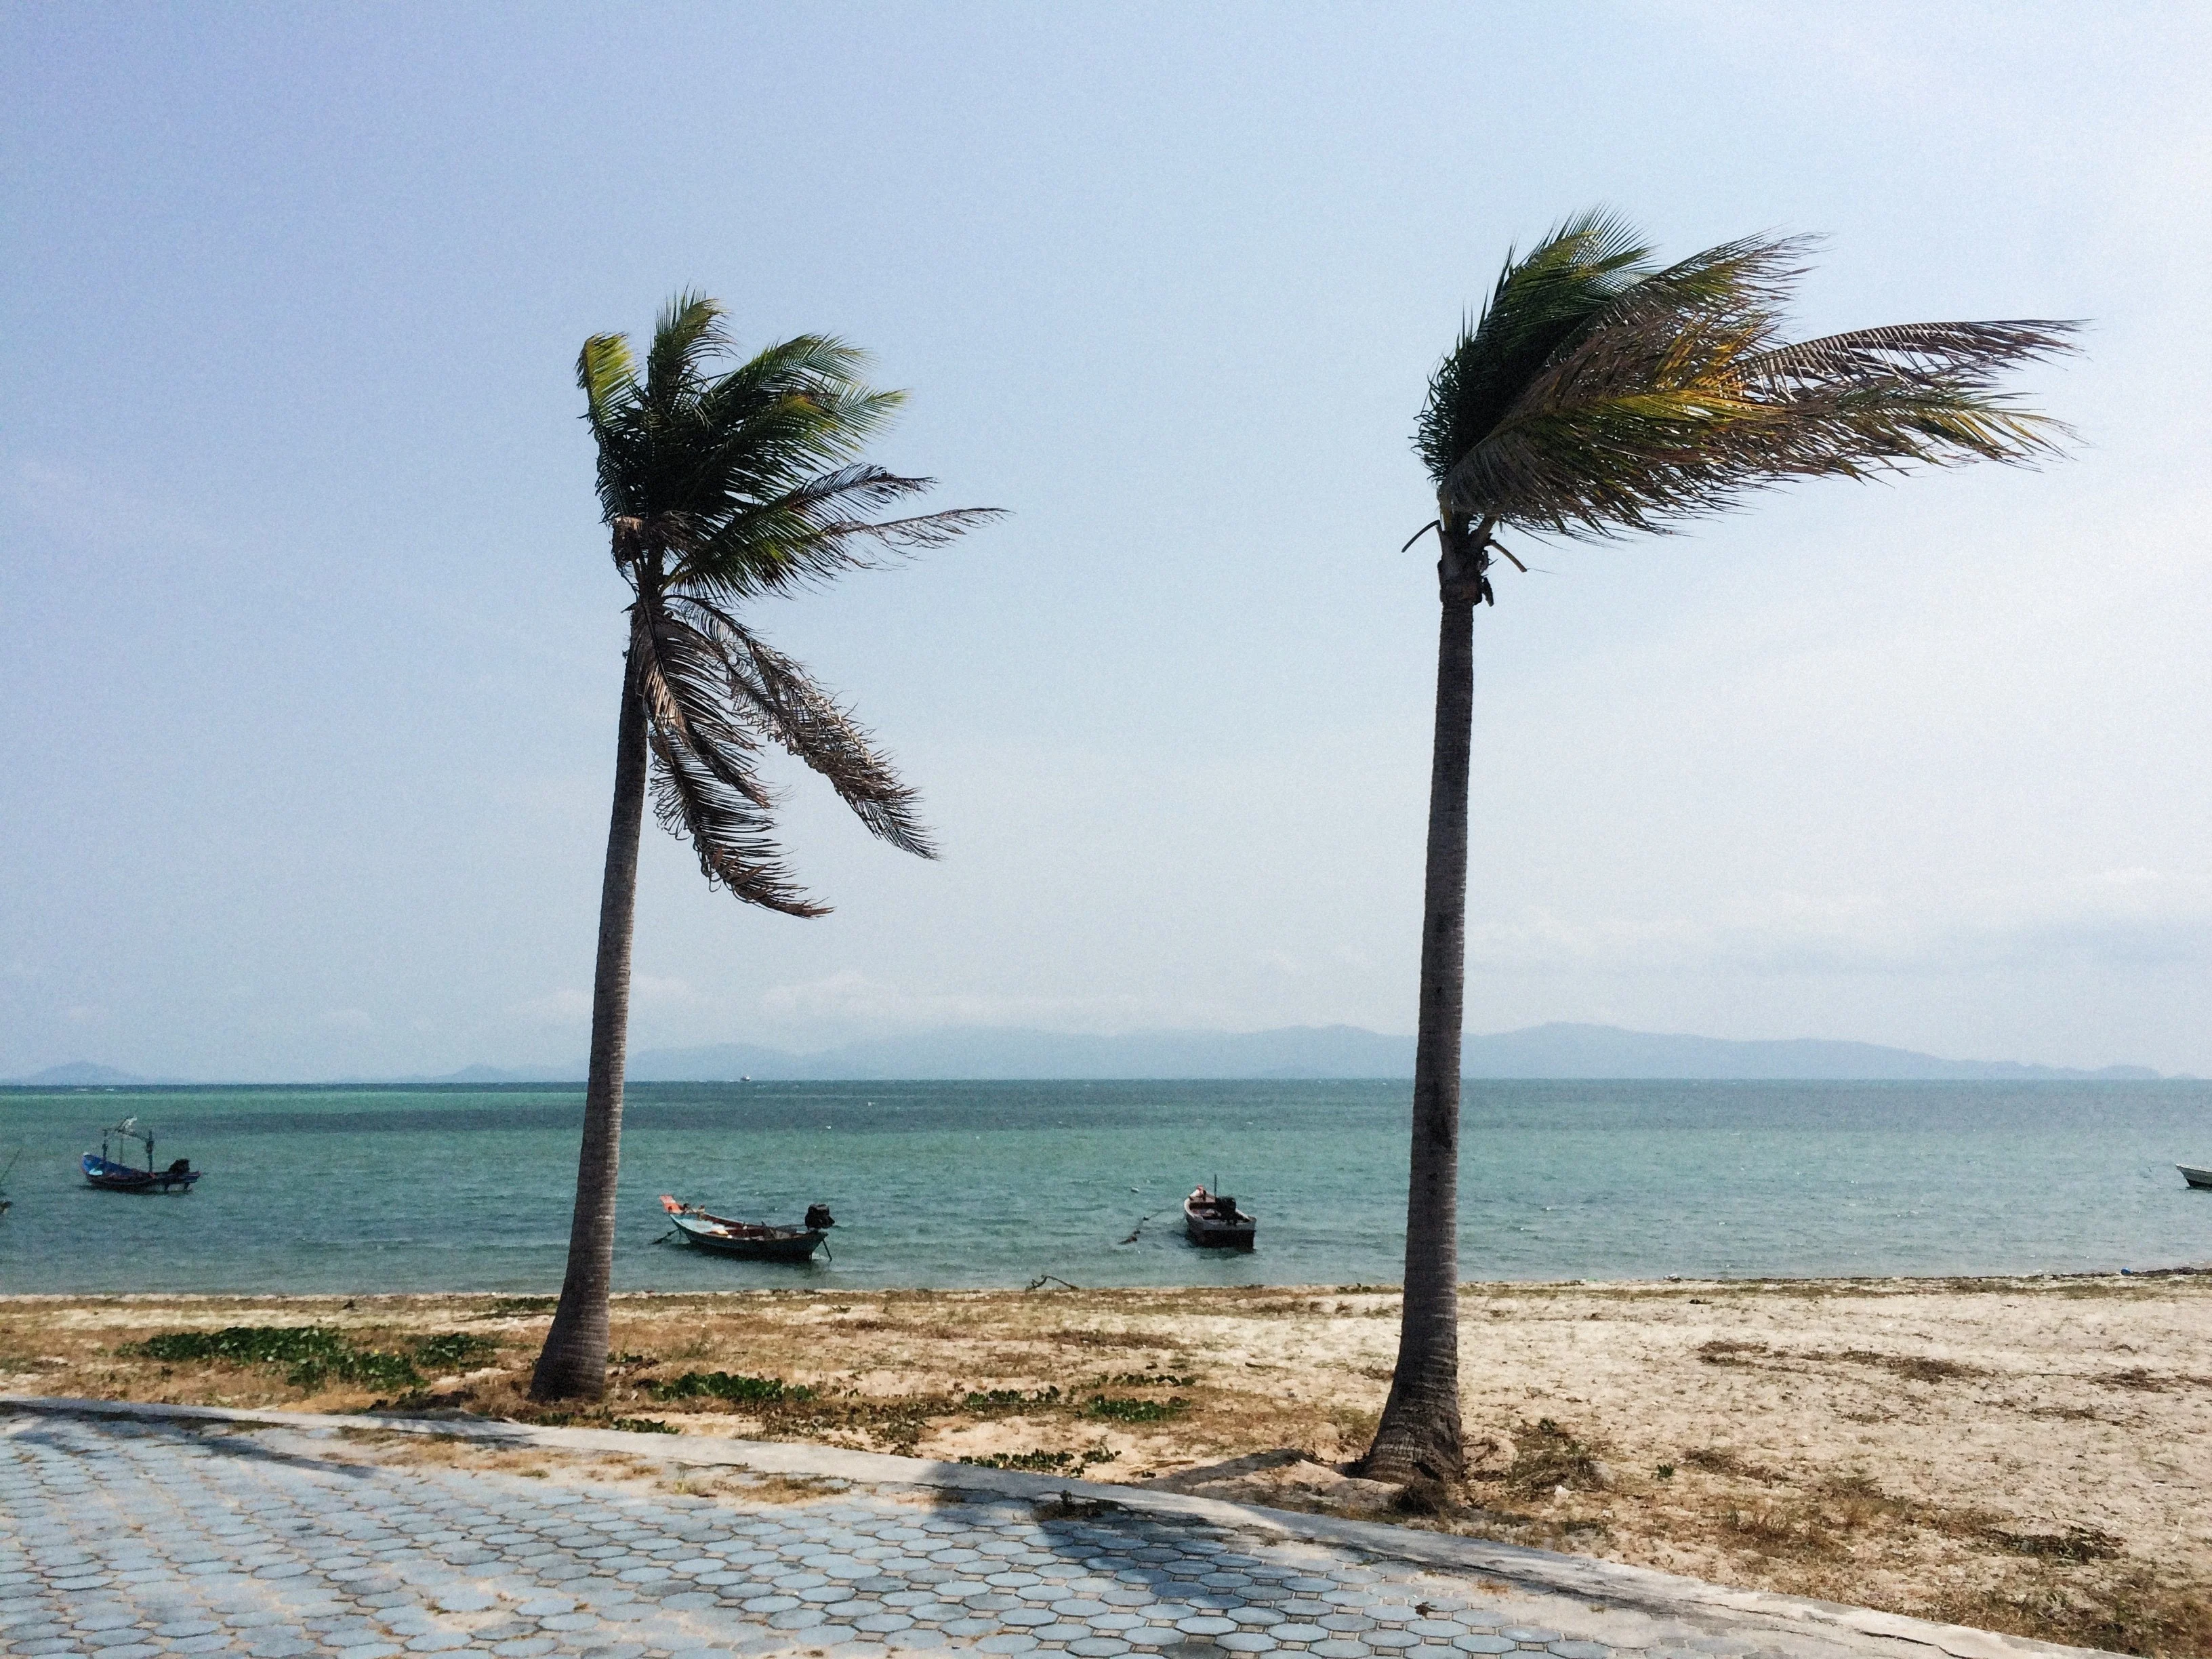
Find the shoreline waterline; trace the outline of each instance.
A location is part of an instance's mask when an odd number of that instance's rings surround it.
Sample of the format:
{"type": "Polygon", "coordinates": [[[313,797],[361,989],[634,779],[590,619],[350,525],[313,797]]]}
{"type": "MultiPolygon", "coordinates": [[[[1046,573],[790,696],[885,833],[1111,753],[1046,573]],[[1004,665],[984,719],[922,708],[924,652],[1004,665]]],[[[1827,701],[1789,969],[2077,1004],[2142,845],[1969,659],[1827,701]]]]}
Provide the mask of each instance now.
{"type": "MultiPolygon", "coordinates": [[[[2212,1261],[2107,1271],[1743,1276],[1535,1279],[1462,1279],[1458,1289],[1462,1298],[1557,1291],[1662,1294],[1711,1291],[1812,1294],[1997,1291],[2008,1287],[2107,1286],[2117,1289],[2169,1280],[2212,1279],[2212,1261]]],[[[484,1302],[490,1304],[545,1303],[548,1311],[558,1295],[457,1288],[396,1291],[232,1291],[219,1288],[191,1291],[0,1291],[0,1308],[105,1304],[134,1307],[214,1304],[283,1307],[295,1304],[353,1308],[484,1302]]],[[[626,1304],[860,1294],[895,1297],[984,1300],[1073,1293],[1092,1297],[1218,1291],[1229,1287],[1197,1281],[1141,1285],[879,1285],[860,1291],[805,1284],[617,1289],[610,1302],[626,1304]]],[[[1399,1281],[1344,1283],[1269,1283],[1243,1288],[1285,1296],[1401,1295],[1399,1281]]]]}

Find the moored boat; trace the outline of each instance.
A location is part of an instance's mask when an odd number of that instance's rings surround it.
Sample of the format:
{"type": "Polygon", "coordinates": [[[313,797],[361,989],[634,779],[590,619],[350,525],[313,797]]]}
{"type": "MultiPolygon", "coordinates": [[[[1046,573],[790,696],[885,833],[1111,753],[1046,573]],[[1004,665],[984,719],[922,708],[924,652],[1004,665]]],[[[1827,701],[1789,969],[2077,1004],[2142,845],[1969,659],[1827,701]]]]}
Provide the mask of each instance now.
{"type": "Polygon", "coordinates": [[[659,1200],[678,1234],[689,1243],[713,1252],[748,1260],[798,1262],[808,1261],[824,1242],[827,1231],[836,1224],[825,1206],[810,1206],[804,1225],[793,1227],[746,1222],[717,1216],[664,1194],[659,1200]]]}
{"type": "Polygon", "coordinates": [[[165,1168],[155,1167],[155,1139],[151,1131],[139,1129],[135,1115],[102,1131],[100,1152],[85,1152],[80,1164],[88,1183],[100,1189],[137,1193],[189,1191],[204,1172],[191,1169],[188,1158],[178,1158],[165,1168]],[[145,1161],[143,1168],[128,1162],[131,1140],[140,1143],[145,1161]]]}
{"type": "Polygon", "coordinates": [[[1233,1196],[1213,1193],[1202,1184],[1183,1201],[1187,1235],[1192,1243],[1206,1248],[1225,1248],[1249,1251],[1255,1248],[1256,1218],[1239,1209],[1233,1196]]]}
{"type": "Polygon", "coordinates": [[[2182,1173],[2188,1186],[2194,1188],[2212,1188],[2212,1169],[2208,1169],[2177,1164],[2176,1168],[2182,1173]]]}

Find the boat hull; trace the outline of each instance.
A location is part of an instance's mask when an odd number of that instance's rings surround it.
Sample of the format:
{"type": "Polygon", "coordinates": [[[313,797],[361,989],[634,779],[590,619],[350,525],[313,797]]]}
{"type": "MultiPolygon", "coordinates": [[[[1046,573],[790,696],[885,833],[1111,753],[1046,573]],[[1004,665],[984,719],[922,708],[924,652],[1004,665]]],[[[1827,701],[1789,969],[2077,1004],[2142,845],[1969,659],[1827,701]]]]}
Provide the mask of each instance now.
{"type": "Polygon", "coordinates": [[[2203,1169],[2183,1165],[2176,1165],[2177,1169],[2183,1174],[2187,1185],[2193,1188],[2212,1189],[2212,1169],[2203,1169]]]}
{"type": "Polygon", "coordinates": [[[739,1231],[683,1215],[670,1218],[679,1234],[690,1244],[712,1253],[743,1260],[798,1263],[810,1261],[823,1241],[824,1233],[818,1230],[765,1228],[739,1231]]]}
{"type": "Polygon", "coordinates": [[[88,1183],[98,1189],[136,1193],[163,1193],[189,1190],[204,1172],[197,1170],[146,1170],[118,1164],[88,1152],[82,1157],[82,1166],[88,1183]]]}
{"type": "Polygon", "coordinates": [[[1255,1247],[1256,1219],[1240,1212],[1236,1221],[1227,1221],[1197,1210],[1187,1202],[1184,1209],[1187,1237],[1193,1244],[1203,1248],[1250,1251],[1255,1247]]]}

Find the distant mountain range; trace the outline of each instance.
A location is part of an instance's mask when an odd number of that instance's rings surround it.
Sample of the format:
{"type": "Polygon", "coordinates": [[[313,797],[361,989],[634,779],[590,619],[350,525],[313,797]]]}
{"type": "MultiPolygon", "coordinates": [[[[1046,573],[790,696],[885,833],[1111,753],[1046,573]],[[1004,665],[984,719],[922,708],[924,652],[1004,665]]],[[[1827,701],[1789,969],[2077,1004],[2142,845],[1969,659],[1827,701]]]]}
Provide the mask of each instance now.
{"type": "MultiPolygon", "coordinates": [[[[1244,1033],[1158,1030],[1101,1037],[1014,1029],[957,1029],[875,1039],[807,1054],[738,1043],[637,1051],[630,1056],[627,1076],[635,1081],[939,1079],[1346,1079],[1411,1078],[1414,1039],[1338,1024],[1244,1033]]],[[[1462,1075],[1492,1079],[1908,1080],[2155,1079],[2161,1074],[2145,1066],[2120,1066],[2086,1070],[2007,1061],[1957,1060],[1875,1044],[1809,1039],[1743,1041],[1632,1031],[1606,1025],[1556,1023],[1464,1040],[1462,1075]]],[[[347,1080],[450,1084],[580,1081],[586,1068],[580,1060],[562,1067],[504,1068],[479,1065],[441,1075],[347,1080]]],[[[80,1062],[5,1081],[36,1087],[113,1086],[161,1081],[80,1062]]]]}
{"type": "MultiPolygon", "coordinates": [[[[993,1029],[951,1030],[854,1043],[806,1055],[745,1045],[641,1051],[631,1058],[629,1075],[640,1080],[900,1079],[1411,1078],[1415,1039],[1340,1025],[1243,1033],[1162,1030],[1103,1036],[993,1029]]],[[[1462,1050],[1463,1076],[1507,1079],[2156,1079],[2149,1068],[2118,1066],[2091,1072],[2013,1062],[1957,1060],[1871,1044],[1805,1039],[1752,1042],[1636,1032],[1599,1024],[1552,1024],[1507,1033],[1466,1037],[1462,1050]]]]}
{"type": "Polygon", "coordinates": [[[138,1085],[177,1081],[173,1079],[149,1078],[110,1066],[80,1061],[53,1066],[34,1073],[11,1079],[0,1079],[0,1085],[41,1087],[92,1087],[138,1085]]]}

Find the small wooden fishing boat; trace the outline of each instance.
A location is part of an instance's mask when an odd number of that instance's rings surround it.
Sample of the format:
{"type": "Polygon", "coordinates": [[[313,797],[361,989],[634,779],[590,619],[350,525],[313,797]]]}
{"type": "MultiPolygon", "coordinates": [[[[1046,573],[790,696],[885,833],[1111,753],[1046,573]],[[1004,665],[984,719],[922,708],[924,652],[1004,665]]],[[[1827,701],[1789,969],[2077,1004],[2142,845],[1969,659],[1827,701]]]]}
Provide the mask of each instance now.
{"type": "Polygon", "coordinates": [[[1187,1234],[1192,1243],[1206,1248],[1224,1248],[1249,1251],[1255,1247],[1256,1218],[1240,1210],[1234,1197],[1213,1193],[1202,1184],[1183,1202],[1187,1234]]]}
{"type": "Polygon", "coordinates": [[[2182,1173],[2188,1186],[2201,1188],[2212,1188],[2212,1170],[2177,1164],[2177,1169],[2182,1173]]]}
{"type": "Polygon", "coordinates": [[[100,1152],[83,1153],[80,1163],[88,1183],[100,1189],[137,1193],[189,1191],[204,1172],[191,1169],[188,1159],[179,1158],[165,1168],[155,1167],[153,1133],[138,1127],[135,1115],[102,1131],[100,1152]],[[141,1144],[145,1162],[143,1168],[127,1162],[131,1140],[141,1144]]]}
{"type": "Polygon", "coordinates": [[[664,1194],[659,1200],[678,1234],[689,1243],[713,1252],[748,1260],[794,1262],[807,1261],[823,1243],[827,1231],[836,1224],[825,1206],[810,1206],[802,1226],[793,1227],[740,1221],[708,1213],[702,1208],[664,1194]]]}

